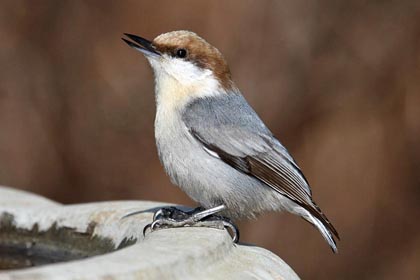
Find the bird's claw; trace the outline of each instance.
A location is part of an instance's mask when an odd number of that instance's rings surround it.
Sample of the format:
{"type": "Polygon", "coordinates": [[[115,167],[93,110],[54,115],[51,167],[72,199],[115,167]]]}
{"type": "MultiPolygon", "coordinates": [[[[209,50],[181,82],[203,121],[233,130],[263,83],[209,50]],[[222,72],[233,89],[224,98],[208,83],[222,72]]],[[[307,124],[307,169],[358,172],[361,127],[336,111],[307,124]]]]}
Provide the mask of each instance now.
{"type": "Polygon", "coordinates": [[[225,217],[217,215],[209,215],[201,218],[201,214],[204,208],[198,208],[191,211],[185,212],[174,207],[170,207],[168,208],[162,208],[155,212],[154,214],[152,223],[146,225],[143,230],[144,237],[149,229],[151,233],[152,232],[161,229],[171,228],[186,227],[207,227],[219,229],[230,229],[229,233],[231,233],[233,242],[236,243],[239,241],[239,231],[236,225],[229,219],[225,217]]]}
{"type": "Polygon", "coordinates": [[[235,224],[231,221],[230,220],[228,221],[224,220],[223,223],[224,227],[227,229],[229,228],[231,231],[233,235],[232,240],[234,243],[238,243],[239,241],[240,235],[239,230],[235,224]]]}
{"type": "Polygon", "coordinates": [[[235,243],[238,243],[240,235],[239,230],[235,224],[230,219],[223,216],[217,215],[212,215],[198,222],[196,226],[204,227],[208,227],[220,229],[226,229],[232,237],[232,241],[235,243]]]}

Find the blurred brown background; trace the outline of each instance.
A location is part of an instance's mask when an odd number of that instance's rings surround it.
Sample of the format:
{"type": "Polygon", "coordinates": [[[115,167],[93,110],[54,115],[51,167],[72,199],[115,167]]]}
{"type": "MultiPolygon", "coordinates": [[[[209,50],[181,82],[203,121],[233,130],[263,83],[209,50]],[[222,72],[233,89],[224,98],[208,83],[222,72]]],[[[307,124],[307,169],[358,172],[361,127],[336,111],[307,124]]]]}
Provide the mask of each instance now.
{"type": "Polygon", "coordinates": [[[125,45],[120,39],[124,31],[150,38],[167,31],[186,29],[195,31],[221,50],[230,64],[234,79],[248,100],[272,130],[293,154],[311,183],[315,199],[340,232],[339,255],[334,255],[316,230],[300,219],[286,214],[270,213],[254,221],[245,221],[240,224],[243,242],[252,243],[273,251],[289,263],[303,279],[420,279],[420,239],[418,223],[420,208],[420,1],[241,1],[2,1],[0,7],[0,184],[32,191],[64,203],[128,199],[154,200],[194,205],[178,188],[172,186],[159,163],[154,142],[153,127],[155,109],[152,71],[142,56],[125,45]]]}

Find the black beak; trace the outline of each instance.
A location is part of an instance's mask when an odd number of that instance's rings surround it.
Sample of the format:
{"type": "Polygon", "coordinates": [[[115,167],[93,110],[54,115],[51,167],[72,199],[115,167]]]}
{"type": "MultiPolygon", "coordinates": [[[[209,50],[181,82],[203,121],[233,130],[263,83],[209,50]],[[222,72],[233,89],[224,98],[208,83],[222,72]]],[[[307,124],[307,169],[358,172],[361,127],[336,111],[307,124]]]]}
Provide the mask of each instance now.
{"type": "Polygon", "coordinates": [[[123,38],[121,39],[131,47],[134,48],[139,51],[146,55],[156,55],[160,56],[161,55],[155,48],[152,44],[152,42],[141,37],[135,35],[124,33],[125,37],[126,36],[133,41],[130,41],[123,38]]]}

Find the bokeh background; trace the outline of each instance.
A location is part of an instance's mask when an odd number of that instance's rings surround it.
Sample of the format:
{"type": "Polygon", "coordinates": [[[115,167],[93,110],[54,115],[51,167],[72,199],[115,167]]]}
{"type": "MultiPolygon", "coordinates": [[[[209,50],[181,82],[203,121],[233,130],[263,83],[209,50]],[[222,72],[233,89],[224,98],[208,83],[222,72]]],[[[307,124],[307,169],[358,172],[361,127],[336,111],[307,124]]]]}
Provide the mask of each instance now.
{"type": "Polygon", "coordinates": [[[195,31],[221,50],[229,62],[234,79],[248,100],[280,140],[287,146],[302,168],[312,186],[315,199],[340,232],[339,255],[334,255],[316,230],[300,219],[287,214],[269,213],[253,221],[240,222],[242,241],[264,247],[278,254],[304,279],[419,279],[420,275],[420,44],[420,1],[305,1],[301,0],[261,1],[45,1],[38,0],[24,1],[1,0],[0,5],[0,184],[31,191],[64,203],[129,199],[165,201],[194,206],[193,202],[177,188],[171,185],[158,160],[153,135],[153,126],[155,110],[152,71],[144,58],[120,41],[123,31],[150,38],[167,31],[186,29],[195,31]]]}

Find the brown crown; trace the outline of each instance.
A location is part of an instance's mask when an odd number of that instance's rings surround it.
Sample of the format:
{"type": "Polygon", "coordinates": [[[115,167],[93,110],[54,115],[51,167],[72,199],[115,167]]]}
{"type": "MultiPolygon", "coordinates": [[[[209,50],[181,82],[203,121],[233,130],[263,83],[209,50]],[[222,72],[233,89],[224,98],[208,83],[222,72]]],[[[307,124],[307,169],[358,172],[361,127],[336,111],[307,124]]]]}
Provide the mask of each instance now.
{"type": "Polygon", "coordinates": [[[229,68],[225,60],[219,50],[194,33],[189,31],[174,31],[172,32],[162,34],[155,38],[152,43],[158,51],[172,56],[176,56],[176,52],[180,49],[184,49],[187,51],[187,55],[184,59],[193,63],[200,68],[211,70],[224,88],[228,90],[232,88],[233,84],[231,80],[231,76],[229,68]]]}

